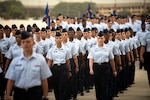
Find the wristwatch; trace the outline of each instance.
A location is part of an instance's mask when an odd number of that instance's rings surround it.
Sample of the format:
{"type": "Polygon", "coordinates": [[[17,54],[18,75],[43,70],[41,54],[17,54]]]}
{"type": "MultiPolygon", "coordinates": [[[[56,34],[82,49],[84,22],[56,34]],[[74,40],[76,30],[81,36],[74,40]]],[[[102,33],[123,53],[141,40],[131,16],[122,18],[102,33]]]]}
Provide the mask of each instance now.
{"type": "Polygon", "coordinates": [[[48,100],[48,98],[43,98],[43,100],[48,100]]]}

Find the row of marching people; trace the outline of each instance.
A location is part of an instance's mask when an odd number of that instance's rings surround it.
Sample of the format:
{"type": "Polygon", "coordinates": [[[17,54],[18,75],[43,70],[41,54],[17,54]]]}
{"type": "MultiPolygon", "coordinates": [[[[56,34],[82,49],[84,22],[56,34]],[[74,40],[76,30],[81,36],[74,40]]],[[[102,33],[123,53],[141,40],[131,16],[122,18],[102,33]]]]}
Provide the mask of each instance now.
{"type": "MultiPolygon", "coordinates": [[[[26,45],[23,45],[24,39],[33,38],[34,43],[33,46],[33,51],[41,55],[46,59],[48,66],[52,72],[53,76],[48,79],[49,83],[49,89],[54,89],[55,96],[56,100],[65,100],[73,98],[75,100],[77,99],[77,94],[79,93],[84,96],[84,90],[89,93],[91,88],[95,85],[96,92],[96,96],[97,100],[110,100],[114,97],[118,97],[118,93],[121,93],[134,83],[135,67],[135,62],[138,57],[139,59],[139,49],[142,43],[139,38],[141,38],[141,33],[135,33],[131,28],[113,29],[108,30],[106,29],[100,31],[95,27],[81,29],[79,26],[76,30],[72,27],[69,27],[68,30],[59,28],[55,29],[55,28],[50,29],[50,27],[39,29],[36,24],[33,24],[31,33],[24,31],[19,31],[15,25],[12,26],[12,29],[7,25],[4,27],[0,24],[1,36],[0,47],[2,71],[0,88],[1,92],[1,99],[3,99],[7,81],[4,76],[8,79],[15,78],[10,75],[11,70],[10,70],[9,66],[12,60],[18,57],[22,54],[22,51],[28,51],[29,46],[28,45],[28,40],[26,45]],[[10,35],[11,31],[13,34],[12,36],[10,35]]],[[[14,85],[19,87],[17,87],[17,91],[23,88],[23,89],[33,87],[31,86],[23,86],[26,85],[22,82],[14,85]]],[[[32,75],[38,73],[35,73],[41,69],[33,69],[33,73],[31,73],[31,76],[34,76],[31,80],[37,76],[32,75]]],[[[141,29],[144,33],[145,29],[145,23],[141,23],[141,29]]],[[[24,64],[20,69],[20,71],[25,71],[24,64]]],[[[48,71],[47,74],[44,78],[44,79],[51,75],[48,71]]],[[[20,77],[28,81],[30,81],[24,77],[20,77]]],[[[37,65],[35,63],[35,67],[38,67],[38,62],[37,65]]],[[[23,64],[19,64],[15,66],[20,66],[23,64]]]]}

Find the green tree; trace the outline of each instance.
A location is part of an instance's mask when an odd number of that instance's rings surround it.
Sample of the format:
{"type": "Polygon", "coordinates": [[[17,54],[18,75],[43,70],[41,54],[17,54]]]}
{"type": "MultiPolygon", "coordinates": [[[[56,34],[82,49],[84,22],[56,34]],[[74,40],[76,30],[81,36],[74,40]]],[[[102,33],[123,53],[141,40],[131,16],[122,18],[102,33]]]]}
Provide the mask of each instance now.
{"type": "MultiPolygon", "coordinates": [[[[88,6],[89,3],[88,2],[82,3],[70,3],[62,2],[60,3],[54,7],[51,11],[51,15],[53,16],[57,16],[60,12],[61,13],[66,16],[76,17],[80,17],[84,14],[86,13],[88,6]]],[[[90,3],[92,11],[94,14],[97,10],[98,12],[98,8],[96,8],[95,3],[90,3]]]]}
{"type": "Polygon", "coordinates": [[[17,18],[22,19],[26,18],[26,9],[25,8],[20,1],[12,0],[8,1],[0,2],[0,16],[4,17],[5,18],[19,19],[17,18]]]}
{"type": "Polygon", "coordinates": [[[130,11],[126,10],[121,10],[123,11],[118,12],[118,15],[127,16],[131,16],[132,15],[130,11]]]}

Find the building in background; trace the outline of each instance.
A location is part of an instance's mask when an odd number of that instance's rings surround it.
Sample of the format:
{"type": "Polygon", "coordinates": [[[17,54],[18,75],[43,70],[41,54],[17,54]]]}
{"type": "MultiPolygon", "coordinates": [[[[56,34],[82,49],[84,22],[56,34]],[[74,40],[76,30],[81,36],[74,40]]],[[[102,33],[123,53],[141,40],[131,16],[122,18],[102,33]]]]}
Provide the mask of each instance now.
{"type": "MultiPolygon", "coordinates": [[[[150,15],[150,3],[145,3],[147,4],[142,3],[144,4],[138,3],[118,3],[120,4],[116,4],[116,13],[117,13],[124,10],[132,12],[130,13],[132,14],[136,14],[137,15],[145,13],[149,13],[150,15]]],[[[104,15],[108,16],[113,12],[114,4],[96,4],[96,6],[99,10],[99,14],[100,13],[104,15]]]]}

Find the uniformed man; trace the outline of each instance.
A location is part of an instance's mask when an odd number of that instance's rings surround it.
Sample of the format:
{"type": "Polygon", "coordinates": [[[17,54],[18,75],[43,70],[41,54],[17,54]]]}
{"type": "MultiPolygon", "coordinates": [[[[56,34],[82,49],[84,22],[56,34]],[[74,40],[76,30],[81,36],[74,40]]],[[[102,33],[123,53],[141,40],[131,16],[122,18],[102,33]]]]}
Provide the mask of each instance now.
{"type": "Polygon", "coordinates": [[[149,62],[150,56],[150,32],[146,33],[142,40],[141,45],[142,45],[140,53],[140,61],[143,62],[147,70],[147,73],[149,85],[150,85],[150,60],[149,62]],[[144,54],[145,52],[145,56],[144,58],[144,54]]]}
{"type": "MultiPolygon", "coordinates": [[[[0,48],[1,52],[0,50],[1,54],[1,57],[2,55],[1,60],[1,65],[3,72],[5,68],[4,69],[6,61],[7,57],[6,59],[5,55],[9,49],[10,45],[10,42],[6,39],[4,39],[4,32],[3,27],[4,26],[0,25],[0,48]]],[[[1,78],[2,78],[1,84],[2,83],[1,85],[0,92],[1,99],[3,100],[4,98],[5,91],[6,87],[7,81],[4,77],[4,75],[3,73],[1,78]]],[[[11,30],[8,26],[5,26],[5,32],[6,34],[10,34],[11,30]]]]}
{"type": "Polygon", "coordinates": [[[11,29],[7,24],[4,28],[4,31],[5,35],[4,39],[9,42],[9,46],[11,46],[15,44],[16,42],[15,37],[10,35],[11,31],[11,29]]]}
{"type": "Polygon", "coordinates": [[[77,99],[78,85],[78,78],[79,64],[78,65],[79,61],[79,55],[81,51],[80,52],[81,48],[80,49],[81,44],[79,42],[78,44],[74,37],[75,36],[75,32],[73,28],[71,26],[68,30],[69,43],[71,46],[75,46],[73,47],[75,48],[77,52],[76,57],[77,55],[78,59],[74,60],[73,55],[70,60],[71,68],[72,75],[71,79],[72,93],[73,99],[76,100],[77,99]]]}
{"type": "Polygon", "coordinates": [[[117,74],[115,67],[114,58],[114,57],[111,51],[106,47],[104,43],[105,39],[104,34],[101,32],[100,31],[97,37],[98,44],[96,46],[92,47],[89,53],[88,57],[89,61],[90,73],[91,74],[93,75],[93,73],[95,77],[94,81],[95,80],[96,97],[97,100],[108,100],[108,89],[110,74],[110,69],[112,66],[113,75],[116,76],[117,74]]]}
{"type": "Polygon", "coordinates": [[[45,58],[41,55],[37,54],[38,53],[33,52],[34,41],[32,36],[30,33],[23,31],[25,32],[22,32],[21,40],[21,44],[23,49],[23,51],[20,56],[12,60],[12,61],[6,74],[5,78],[9,79],[8,80],[7,84],[7,88],[6,93],[7,93],[6,98],[7,100],[11,100],[10,94],[11,94],[12,87],[14,86],[14,91],[13,100],[41,100],[43,96],[44,100],[48,100],[48,87],[47,78],[51,76],[52,75],[46,62],[45,58]],[[43,95],[42,94],[43,92],[43,95]]]}
{"type": "Polygon", "coordinates": [[[52,67],[53,79],[54,85],[54,89],[55,99],[58,100],[67,100],[67,90],[68,74],[70,78],[71,74],[71,71],[69,58],[70,56],[69,57],[69,52],[66,50],[62,44],[62,40],[61,33],[57,32],[56,33],[56,38],[55,36],[56,45],[49,50],[46,57],[48,60],[48,64],[51,69],[52,67]]]}
{"type": "Polygon", "coordinates": [[[19,56],[20,56],[21,52],[22,52],[21,41],[21,31],[19,30],[17,30],[15,36],[16,37],[16,41],[17,43],[10,47],[8,51],[5,56],[7,58],[4,71],[4,74],[6,74],[6,72],[11,61],[13,59],[19,56]]]}
{"type": "MultiPolygon", "coordinates": [[[[150,32],[146,30],[146,26],[145,23],[142,23],[141,26],[141,30],[140,31],[136,33],[135,37],[139,40],[140,44],[142,43],[142,40],[145,34],[150,32]]],[[[143,69],[142,68],[144,65],[141,61],[140,64],[139,69],[143,69]]],[[[138,52],[139,54],[140,52],[140,48],[142,47],[139,47],[138,52]]],[[[144,66],[144,68],[145,68],[145,67],[144,66]]]]}

